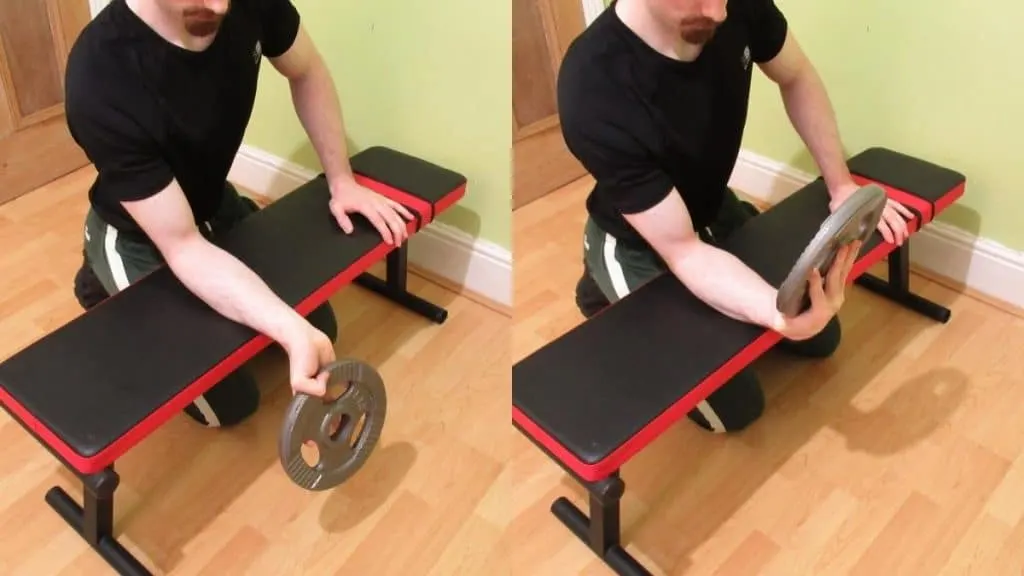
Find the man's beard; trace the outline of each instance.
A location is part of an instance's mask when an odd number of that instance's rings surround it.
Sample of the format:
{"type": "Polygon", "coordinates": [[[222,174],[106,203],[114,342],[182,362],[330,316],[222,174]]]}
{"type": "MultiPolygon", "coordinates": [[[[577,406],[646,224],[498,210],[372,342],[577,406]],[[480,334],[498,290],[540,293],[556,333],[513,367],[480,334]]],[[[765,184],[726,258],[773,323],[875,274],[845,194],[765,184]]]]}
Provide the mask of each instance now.
{"type": "Polygon", "coordinates": [[[716,32],[718,25],[709,19],[701,19],[685,21],[681,24],[680,35],[685,42],[695,45],[703,45],[710,41],[716,32]]]}
{"type": "Polygon", "coordinates": [[[184,26],[187,32],[193,36],[198,37],[207,37],[216,33],[219,29],[224,17],[208,9],[189,9],[184,12],[183,17],[184,26]]]}

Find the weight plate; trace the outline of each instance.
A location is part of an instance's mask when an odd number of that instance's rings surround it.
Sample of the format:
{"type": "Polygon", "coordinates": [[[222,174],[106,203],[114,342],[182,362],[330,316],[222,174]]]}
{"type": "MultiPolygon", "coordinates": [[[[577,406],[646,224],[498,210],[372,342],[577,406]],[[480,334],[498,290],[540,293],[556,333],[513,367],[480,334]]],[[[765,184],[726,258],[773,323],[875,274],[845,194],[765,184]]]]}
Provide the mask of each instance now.
{"type": "Polygon", "coordinates": [[[778,291],[776,304],[779,311],[788,316],[797,316],[810,306],[807,277],[813,268],[817,267],[823,277],[827,275],[840,248],[855,241],[866,242],[877,228],[887,201],[886,193],[879,185],[870,184],[860,188],[823,222],[818,231],[801,255],[778,291]]]}
{"type": "Polygon", "coordinates": [[[286,474],[298,485],[309,490],[325,490],[338,486],[358,471],[365,463],[377,444],[385,422],[387,403],[385,387],[379,373],[366,363],[350,359],[343,359],[324,367],[329,374],[328,393],[339,384],[348,386],[334,401],[304,394],[296,394],[290,404],[285,416],[279,441],[279,457],[286,474]],[[315,462],[309,463],[302,453],[303,444],[314,444],[317,453],[315,462]]]}

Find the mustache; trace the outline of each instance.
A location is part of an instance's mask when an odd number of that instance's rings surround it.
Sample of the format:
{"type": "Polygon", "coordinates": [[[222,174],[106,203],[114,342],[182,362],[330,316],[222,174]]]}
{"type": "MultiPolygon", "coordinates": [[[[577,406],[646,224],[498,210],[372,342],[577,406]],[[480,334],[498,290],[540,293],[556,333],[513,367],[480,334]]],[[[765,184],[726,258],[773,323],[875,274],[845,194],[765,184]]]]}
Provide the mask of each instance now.
{"type": "Polygon", "coordinates": [[[693,30],[695,29],[700,30],[713,29],[718,27],[718,23],[709,18],[703,17],[689,17],[680,21],[680,28],[693,30]]]}
{"type": "Polygon", "coordinates": [[[205,8],[188,8],[183,11],[183,16],[188,19],[211,22],[215,22],[220,20],[225,16],[205,8]]]}

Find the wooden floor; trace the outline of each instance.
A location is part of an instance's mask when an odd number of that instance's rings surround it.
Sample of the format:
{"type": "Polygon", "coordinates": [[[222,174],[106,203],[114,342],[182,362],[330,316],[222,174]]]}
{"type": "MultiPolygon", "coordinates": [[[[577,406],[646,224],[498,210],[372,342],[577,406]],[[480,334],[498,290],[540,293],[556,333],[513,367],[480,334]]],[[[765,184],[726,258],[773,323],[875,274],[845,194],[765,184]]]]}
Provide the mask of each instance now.
{"type": "MultiPolygon", "coordinates": [[[[379,446],[365,468],[348,483],[329,493],[308,493],[289,483],[276,458],[276,439],[289,398],[284,354],[269,352],[255,360],[265,397],[259,414],[236,430],[205,430],[179,416],[130,452],[117,466],[122,478],[115,512],[123,543],[158,574],[254,574],[280,576],[296,574],[398,575],[507,574],[507,559],[500,540],[508,519],[506,461],[513,435],[508,421],[510,373],[508,317],[413,276],[411,290],[450,309],[447,324],[441,328],[357,288],[348,288],[332,299],[340,323],[339,355],[353,355],[377,365],[387,384],[389,396],[388,422],[379,446]]],[[[80,314],[70,284],[81,259],[82,226],[92,169],[84,169],[0,208],[0,360],[80,314]]],[[[77,483],[5,413],[0,419],[0,575],[99,575],[112,573],[43,501],[44,492],[55,483],[79,497],[77,483]]]]}
{"type": "MultiPolygon", "coordinates": [[[[788,361],[770,353],[758,362],[768,398],[767,414],[750,429],[734,436],[712,436],[684,420],[635,459],[622,472],[627,486],[623,523],[628,549],[658,574],[738,576],[745,575],[1020,575],[1024,569],[1024,319],[915,276],[912,289],[953,309],[952,322],[941,326],[856,288],[841,313],[845,339],[836,357],[825,361],[788,361]]],[[[583,203],[589,183],[582,180],[514,213],[515,301],[512,356],[515,361],[580,322],[571,294],[580,273],[583,203]]],[[[549,512],[551,500],[565,494],[584,507],[582,492],[526,440],[518,436],[513,446],[513,519],[508,533],[515,574],[538,576],[610,574],[549,512]]]]}

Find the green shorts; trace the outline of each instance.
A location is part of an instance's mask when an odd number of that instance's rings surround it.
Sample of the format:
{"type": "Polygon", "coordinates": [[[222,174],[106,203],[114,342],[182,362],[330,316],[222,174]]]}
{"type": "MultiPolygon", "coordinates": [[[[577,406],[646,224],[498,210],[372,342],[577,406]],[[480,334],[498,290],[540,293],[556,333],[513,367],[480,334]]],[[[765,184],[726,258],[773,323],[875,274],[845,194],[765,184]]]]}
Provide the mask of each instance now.
{"type": "MultiPolygon", "coordinates": [[[[149,240],[136,235],[124,235],[108,224],[94,211],[90,210],[87,215],[85,225],[85,252],[96,276],[109,295],[115,294],[165,264],[163,257],[149,240]]],[[[208,239],[227,232],[236,224],[259,209],[255,202],[240,195],[232,185],[228,184],[224,202],[212,219],[199,225],[200,230],[208,239]]]]}

